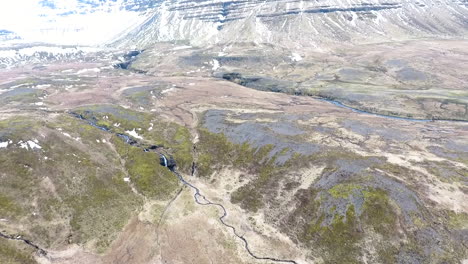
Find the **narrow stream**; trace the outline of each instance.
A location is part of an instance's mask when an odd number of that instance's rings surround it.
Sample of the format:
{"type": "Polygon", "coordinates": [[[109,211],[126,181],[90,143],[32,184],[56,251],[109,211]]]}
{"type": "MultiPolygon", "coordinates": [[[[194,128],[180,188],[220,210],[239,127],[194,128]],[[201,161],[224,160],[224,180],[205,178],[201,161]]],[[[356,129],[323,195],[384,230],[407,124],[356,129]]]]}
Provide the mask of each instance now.
{"type": "Polygon", "coordinates": [[[30,240],[24,238],[20,235],[9,235],[0,231],[0,237],[3,238],[10,240],[22,241],[24,243],[33,248],[37,251],[39,255],[46,256],[47,256],[47,252],[43,249],[41,248],[30,240]]]}
{"type": "Polygon", "coordinates": [[[293,260],[289,260],[281,259],[270,257],[261,257],[253,253],[250,248],[247,239],[243,236],[238,233],[235,227],[225,222],[225,218],[226,218],[228,214],[226,208],[222,204],[214,203],[207,199],[201,192],[198,188],[185,180],[180,173],[175,170],[171,170],[179,179],[181,182],[195,191],[194,195],[194,199],[197,204],[204,206],[213,206],[217,207],[221,209],[223,213],[219,218],[220,222],[225,226],[232,230],[233,234],[238,238],[242,240],[245,248],[249,255],[254,258],[258,260],[267,260],[280,263],[290,263],[297,264],[297,262],[293,260]]]}
{"type": "MultiPolygon", "coordinates": [[[[207,199],[201,192],[199,188],[190,183],[186,181],[183,177],[176,169],[176,164],[172,157],[168,160],[164,154],[158,153],[160,156],[160,165],[161,165],[167,168],[178,177],[181,182],[195,191],[194,195],[194,199],[197,204],[204,206],[213,206],[217,207],[221,210],[223,214],[219,217],[220,222],[226,227],[230,229],[236,237],[243,241],[244,247],[250,256],[258,260],[266,260],[275,262],[280,263],[287,263],[298,264],[296,261],[292,260],[273,258],[275,257],[265,257],[254,254],[250,248],[248,241],[243,235],[240,235],[235,227],[225,222],[225,218],[227,217],[228,213],[226,209],[223,205],[218,203],[214,203],[207,199]]],[[[150,150],[128,136],[123,134],[115,133],[104,127],[97,126],[92,120],[87,120],[81,115],[75,113],[71,113],[73,116],[85,121],[92,126],[107,132],[112,133],[121,138],[128,144],[141,148],[143,151],[147,152],[150,150]]]]}

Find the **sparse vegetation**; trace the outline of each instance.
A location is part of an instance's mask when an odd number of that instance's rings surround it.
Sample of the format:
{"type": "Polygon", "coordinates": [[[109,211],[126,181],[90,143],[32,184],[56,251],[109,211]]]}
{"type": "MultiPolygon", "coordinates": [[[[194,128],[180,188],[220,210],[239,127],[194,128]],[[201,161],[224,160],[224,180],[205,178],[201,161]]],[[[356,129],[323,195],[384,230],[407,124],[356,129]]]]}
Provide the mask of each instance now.
{"type": "Polygon", "coordinates": [[[53,247],[62,245],[68,236],[73,243],[84,243],[95,240],[96,246],[92,249],[102,253],[107,248],[141,203],[140,199],[133,194],[128,184],[123,182],[123,172],[117,156],[108,145],[99,144],[92,138],[104,138],[103,132],[96,128],[75,122],[66,117],[46,122],[39,120],[23,118],[19,121],[14,119],[1,121],[0,131],[5,139],[14,139],[14,143],[6,149],[0,150],[0,161],[2,165],[2,185],[0,189],[2,193],[0,211],[6,213],[1,216],[16,220],[29,228],[23,232],[33,240],[44,246],[53,247]],[[19,148],[16,144],[19,140],[28,141],[36,138],[41,149],[31,150],[19,148]],[[64,136],[58,127],[80,138],[77,145],[77,140],[64,136]],[[51,226],[51,222],[57,223],[51,226]]]}
{"type": "MultiPolygon", "coordinates": [[[[395,210],[388,200],[388,196],[381,190],[356,185],[342,184],[333,187],[327,191],[327,195],[323,195],[323,191],[313,190],[308,199],[303,196],[299,196],[302,202],[293,215],[290,221],[295,222],[297,218],[302,219],[310,219],[308,224],[304,225],[297,234],[299,240],[309,245],[311,249],[321,248],[320,249],[324,257],[325,263],[361,263],[360,254],[361,248],[360,243],[368,233],[369,228],[381,235],[385,238],[382,245],[375,245],[384,248],[388,248],[394,235],[396,218],[395,210]],[[344,212],[340,212],[336,205],[325,211],[323,205],[328,204],[332,201],[342,200],[346,199],[344,212]],[[364,199],[363,205],[359,212],[355,209],[360,204],[355,204],[360,198],[364,199]]],[[[386,254],[385,259],[393,258],[395,252],[386,251],[381,254],[386,254]]],[[[341,206],[340,203],[335,203],[341,206]]]]}
{"type": "MultiPolygon", "coordinates": [[[[396,229],[397,211],[385,190],[368,187],[369,173],[363,171],[363,175],[346,175],[346,182],[333,185],[329,190],[314,190],[305,198],[300,198],[302,203],[294,210],[298,210],[291,217],[291,222],[285,223],[284,230],[290,230],[289,226],[302,225],[304,229],[299,229],[294,233],[298,240],[310,245],[311,250],[318,248],[327,254],[321,254],[326,263],[360,263],[360,243],[366,235],[376,233],[384,237],[383,242],[378,247],[389,247],[397,234],[396,229]],[[341,204],[346,205],[344,213],[335,205],[328,211],[324,211],[324,204],[341,204]],[[297,219],[308,219],[308,224],[304,226],[303,222],[297,219]],[[364,202],[358,204],[359,199],[364,202]]],[[[359,162],[367,162],[369,167],[377,166],[381,168],[381,159],[360,156],[353,153],[333,150],[309,156],[294,155],[283,165],[274,164],[275,156],[269,157],[272,146],[267,145],[258,149],[254,149],[245,143],[241,145],[231,143],[221,134],[213,134],[200,128],[200,142],[198,146],[203,162],[210,161],[206,163],[200,162],[201,176],[217,178],[215,173],[212,177],[210,172],[219,170],[220,166],[232,166],[248,173],[253,176],[249,182],[232,193],[231,201],[252,212],[267,208],[276,199],[271,193],[278,181],[286,181],[287,171],[292,168],[296,170],[312,162],[327,165],[321,175],[343,174],[340,164],[347,164],[340,161],[359,162]]],[[[383,252],[382,258],[389,260],[394,258],[396,253],[392,250],[383,252]]],[[[391,169],[393,173],[405,173],[404,168],[392,166],[385,169],[391,169]]]]}
{"type": "Polygon", "coordinates": [[[34,259],[29,251],[27,250],[22,249],[18,248],[15,242],[9,241],[4,239],[0,239],[0,263],[5,264],[37,264],[37,263],[34,259]]]}
{"type": "Polygon", "coordinates": [[[131,146],[125,143],[119,138],[114,138],[113,141],[119,153],[125,160],[125,165],[132,180],[135,184],[136,189],[147,197],[158,199],[166,199],[176,190],[179,185],[179,181],[176,176],[167,169],[159,164],[159,157],[156,153],[150,152],[144,152],[139,148],[131,146]]]}
{"type": "Polygon", "coordinates": [[[360,263],[358,258],[359,254],[359,245],[356,243],[362,238],[363,234],[358,231],[357,226],[357,221],[354,206],[350,205],[347,210],[345,216],[339,215],[334,215],[331,225],[324,225],[322,221],[324,217],[320,217],[317,222],[310,224],[307,228],[307,237],[310,237],[319,242],[315,243],[320,247],[327,251],[323,256],[326,263],[360,263]]]}

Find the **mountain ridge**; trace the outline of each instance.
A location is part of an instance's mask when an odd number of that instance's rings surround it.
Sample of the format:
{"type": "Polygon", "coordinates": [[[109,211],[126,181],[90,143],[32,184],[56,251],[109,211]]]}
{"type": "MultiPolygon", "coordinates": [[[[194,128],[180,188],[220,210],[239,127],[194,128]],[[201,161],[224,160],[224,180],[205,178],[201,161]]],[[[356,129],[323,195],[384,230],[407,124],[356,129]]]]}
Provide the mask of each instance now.
{"type": "Polygon", "coordinates": [[[408,0],[390,1],[377,0],[364,2],[358,1],[299,1],[280,0],[270,1],[247,0],[237,1],[184,1],[173,0],[161,2],[158,8],[153,10],[154,14],[144,23],[128,34],[122,36],[114,43],[118,46],[125,46],[131,43],[142,47],[150,45],[156,42],[185,40],[195,45],[225,44],[239,42],[271,43],[288,47],[297,46],[325,47],[330,43],[346,42],[353,44],[422,38],[465,38],[468,33],[467,21],[468,11],[466,2],[447,0],[437,2],[408,0]]]}

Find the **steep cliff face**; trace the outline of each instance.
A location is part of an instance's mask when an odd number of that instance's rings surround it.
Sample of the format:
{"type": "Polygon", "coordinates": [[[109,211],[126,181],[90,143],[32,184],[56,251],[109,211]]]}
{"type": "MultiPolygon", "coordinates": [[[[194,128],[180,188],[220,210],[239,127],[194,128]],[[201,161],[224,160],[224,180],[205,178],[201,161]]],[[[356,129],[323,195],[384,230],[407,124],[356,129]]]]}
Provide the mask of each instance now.
{"type": "Polygon", "coordinates": [[[197,1],[167,0],[153,3],[154,14],[144,23],[131,33],[122,37],[117,43],[121,45],[128,44],[137,44],[143,46],[159,41],[188,40],[195,45],[236,42],[272,43],[286,45],[319,46],[324,43],[341,42],[362,43],[428,37],[463,37],[468,35],[468,2],[464,0],[372,0],[368,1],[352,0],[345,1],[337,0],[306,1],[282,0],[261,1],[257,0],[201,0],[197,1]]]}

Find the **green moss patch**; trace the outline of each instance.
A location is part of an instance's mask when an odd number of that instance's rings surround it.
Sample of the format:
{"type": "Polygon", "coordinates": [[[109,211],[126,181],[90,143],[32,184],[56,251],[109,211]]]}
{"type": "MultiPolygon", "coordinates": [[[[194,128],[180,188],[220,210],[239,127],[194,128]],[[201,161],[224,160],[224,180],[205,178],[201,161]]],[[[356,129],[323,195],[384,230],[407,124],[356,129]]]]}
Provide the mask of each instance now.
{"type": "Polygon", "coordinates": [[[114,138],[113,142],[116,146],[119,153],[125,160],[125,165],[131,178],[131,179],[138,191],[148,197],[159,199],[168,199],[171,194],[176,190],[180,183],[176,176],[165,167],[161,166],[159,160],[159,154],[151,152],[145,152],[140,148],[131,146],[125,143],[119,138],[114,138]]]}
{"type": "MultiPolygon", "coordinates": [[[[361,263],[361,243],[370,230],[384,237],[383,244],[376,245],[377,248],[389,246],[388,242],[392,241],[397,234],[396,228],[397,210],[391,203],[387,193],[381,189],[351,184],[339,184],[326,191],[313,190],[309,195],[304,196],[303,192],[297,197],[301,202],[289,219],[288,225],[302,225],[302,229],[298,229],[296,234],[299,240],[308,245],[315,251],[319,248],[325,263],[361,263]],[[357,211],[356,206],[361,204],[355,202],[363,199],[362,208],[357,211]],[[326,206],[330,204],[337,204],[331,207],[326,206]],[[302,224],[305,220],[307,224],[302,224]]],[[[386,252],[386,258],[394,257],[394,252],[386,252]]]]}
{"type": "Polygon", "coordinates": [[[332,195],[333,198],[347,198],[351,195],[355,194],[355,193],[363,188],[362,186],[355,184],[339,184],[334,186],[329,190],[328,191],[330,195],[332,195]]]}
{"type": "Polygon", "coordinates": [[[353,205],[348,207],[345,216],[339,215],[334,215],[331,225],[323,225],[323,217],[320,217],[317,222],[310,223],[307,229],[307,238],[317,240],[317,245],[325,250],[326,254],[324,256],[325,263],[361,263],[358,259],[359,255],[359,247],[358,243],[363,236],[364,235],[357,230],[357,221],[355,210],[353,205]]]}
{"type": "Polygon", "coordinates": [[[450,228],[455,229],[468,229],[468,214],[463,212],[461,213],[456,213],[452,211],[449,211],[448,214],[448,224],[450,228]]]}
{"type": "Polygon", "coordinates": [[[368,225],[372,227],[377,233],[384,234],[392,235],[395,230],[396,219],[395,211],[386,192],[380,189],[367,189],[362,192],[364,197],[363,214],[364,222],[368,225]]]}
{"type": "Polygon", "coordinates": [[[22,210],[21,207],[16,204],[14,200],[8,197],[3,194],[0,194],[0,216],[7,217],[12,217],[12,218],[20,214],[22,210]]]}

